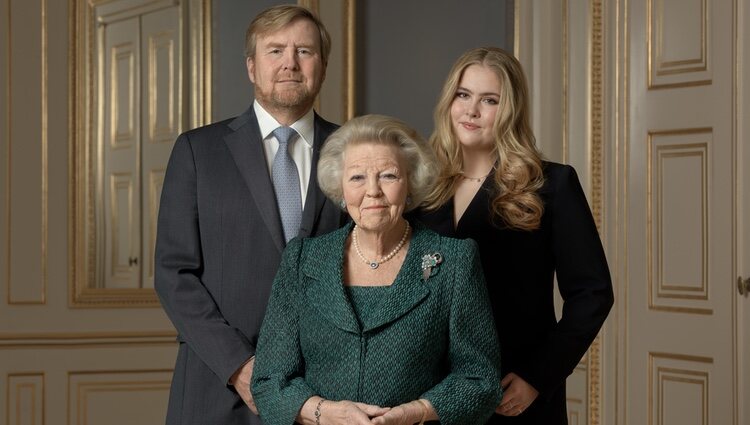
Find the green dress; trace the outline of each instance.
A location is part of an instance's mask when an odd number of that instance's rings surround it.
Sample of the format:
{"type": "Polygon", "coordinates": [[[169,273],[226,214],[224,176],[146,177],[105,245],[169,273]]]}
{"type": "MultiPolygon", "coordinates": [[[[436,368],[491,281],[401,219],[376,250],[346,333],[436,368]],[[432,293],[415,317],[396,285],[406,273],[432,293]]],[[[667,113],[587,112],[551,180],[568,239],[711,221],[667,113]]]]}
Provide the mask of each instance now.
{"type": "Polygon", "coordinates": [[[501,398],[499,349],[476,245],[473,241],[442,237],[420,225],[416,225],[405,260],[393,284],[387,287],[345,289],[341,281],[345,241],[353,226],[349,225],[321,237],[293,240],[286,249],[274,284],[257,346],[252,389],[261,418],[266,425],[291,425],[305,401],[315,395],[331,400],[349,400],[390,407],[421,398],[430,400],[443,424],[482,424],[491,414],[501,398]],[[423,256],[442,255],[442,262],[427,270],[429,277],[424,281],[423,256]]]}

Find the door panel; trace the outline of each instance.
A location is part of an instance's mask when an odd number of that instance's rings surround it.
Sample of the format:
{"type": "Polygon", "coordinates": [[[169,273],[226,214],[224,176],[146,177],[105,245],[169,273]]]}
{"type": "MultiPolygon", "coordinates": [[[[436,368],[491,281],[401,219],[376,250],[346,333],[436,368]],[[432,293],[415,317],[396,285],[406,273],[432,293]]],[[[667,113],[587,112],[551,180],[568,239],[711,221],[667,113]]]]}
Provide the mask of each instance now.
{"type": "Polygon", "coordinates": [[[181,9],[178,5],[144,15],[141,20],[142,66],[141,74],[146,80],[141,86],[142,100],[142,132],[143,142],[141,146],[140,167],[141,188],[140,193],[142,224],[140,231],[141,288],[153,288],[154,256],[158,207],[165,170],[174,141],[182,130],[182,114],[179,108],[182,103],[182,45],[179,26],[181,9]]]}
{"type": "Polygon", "coordinates": [[[104,126],[101,146],[102,154],[103,192],[104,196],[102,217],[104,228],[102,245],[105,249],[103,276],[103,285],[107,288],[138,288],[140,284],[138,275],[139,267],[132,259],[138,256],[140,246],[140,210],[138,164],[139,149],[141,141],[140,122],[140,68],[141,58],[139,17],[135,17],[107,25],[100,32],[104,37],[104,69],[101,77],[104,87],[104,126]]]}
{"type": "Polygon", "coordinates": [[[732,2],[714,1],[638,0],[630,3],[629,56],[629,99],[627,193],[628,286],[627,337],[625,342],[627,379],[626,399],[628,424],[731,424],[733,415],[733,377],[736,373],[732,351],[736,342],[731,331],[734,320],[732,282],[733,235],[736,230],[732,219],[735,197],[733,190],[732,78],[734,66],[732,51],[732,2]]]}

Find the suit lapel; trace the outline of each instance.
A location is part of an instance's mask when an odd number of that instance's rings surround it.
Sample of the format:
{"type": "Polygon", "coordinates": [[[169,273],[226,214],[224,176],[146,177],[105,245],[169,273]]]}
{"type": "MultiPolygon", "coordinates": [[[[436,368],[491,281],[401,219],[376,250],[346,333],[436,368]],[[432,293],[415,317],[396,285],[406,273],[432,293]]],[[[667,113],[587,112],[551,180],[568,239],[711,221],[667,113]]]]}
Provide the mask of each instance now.
{"type": "Polygon", "coordinates": [[[304,208],[299,235],[301,237],[307,237],[311,235],[315,227],[315,223],[318,223],[321,214],[341,214],[337,207],[333,206],[320,189],[317,183],[317,166],[320,152],[325,141],[335,128],[323,120],[315,113],[314,124],[314,135],[312,157],[312,164],[304,208]]]}
{"type": "Polygon", "coordinates": [[[280,252],[286,246],[282,227],[272,183],[270,179],[260,132],[252,105],[245,113],[230,123],[230,128],[236,130],[225,137],[225,141],[240,172],[260,212],[263,221],[269,230],[273,240],[280,252]]]}

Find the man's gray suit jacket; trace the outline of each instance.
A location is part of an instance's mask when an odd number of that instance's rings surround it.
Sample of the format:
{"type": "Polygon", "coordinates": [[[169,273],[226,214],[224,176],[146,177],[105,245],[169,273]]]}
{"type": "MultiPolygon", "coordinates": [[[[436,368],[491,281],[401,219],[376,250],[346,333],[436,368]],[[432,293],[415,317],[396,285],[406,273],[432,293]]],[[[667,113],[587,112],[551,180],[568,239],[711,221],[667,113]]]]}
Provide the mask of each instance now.
{"type": "MultiPolygon", "coordinates": [[[[179,348],[169,400],[167,424],[231,425],[236,424],[261,424],[259,418],[252,414],[228,381],[233,373],[254,353],[269,294],[285,245],[281,222],[255,113],[252,105],[243,116],[195,129],[180,135],[175,143],[167,168],[161,196],[155,256],[155,287],[164,309],[178,331],[179,348]]],[[[342,225],[342,211],[322,194],[317,184],[317,162],[323,141],[338,127],[316,115],[311,174],[300,231],[302,237],[327,233],[342,225]]]]}

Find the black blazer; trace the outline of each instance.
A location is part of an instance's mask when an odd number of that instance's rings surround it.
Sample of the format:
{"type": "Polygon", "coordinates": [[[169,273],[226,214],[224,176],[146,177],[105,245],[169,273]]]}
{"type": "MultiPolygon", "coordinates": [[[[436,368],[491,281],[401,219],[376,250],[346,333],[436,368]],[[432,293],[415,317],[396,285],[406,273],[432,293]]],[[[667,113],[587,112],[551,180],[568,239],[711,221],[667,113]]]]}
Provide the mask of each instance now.
{"type": "Polygon", "coordinates": [[[453,199],[434,212],[418,212],[416,216],[430,228],[445,236],[474,239],[478,244],[500,342],[502,375],[513,372],[522,377],[540,392],[539,398],[522,414],[515,418],[495,415],[489,424],[567,424],[565,380],[572,372],[600,329],[613,303],[613,291],[606,259],[592,215],[574,169],[570,166],[544,162],[545,184],[539,193],[544,203],[544,212],[540,228],[533,231],[512,230],[492,224],[490,205],[493,195],[493,181],[487,178],[455,228],[453,222],[453,199]],[[555,274],[564,303],[561,321],[556,321],[553,300],[554,278],[555,274]]]}
{"type": "MultiPolygon", "coordinates": [[[[178,331],[179,349],[170,396],[167,424],[260,424],[259,418],[251,413],[228,382],[232,374],[254,353],[271,288],[285,245],[282,227],[253,106],[239,117],[192,130],[179,136],[174,146],[166,172],[160,206],[155,257],[155,287],[164,309],[178,331]]],[[[316,115],[311,174],[300,231],[301,236],[324,234],[341,226],[342,220],[341,210],[326,198],[317,186],[316,164],[323,141],[338,127],[316,115]]]]}

